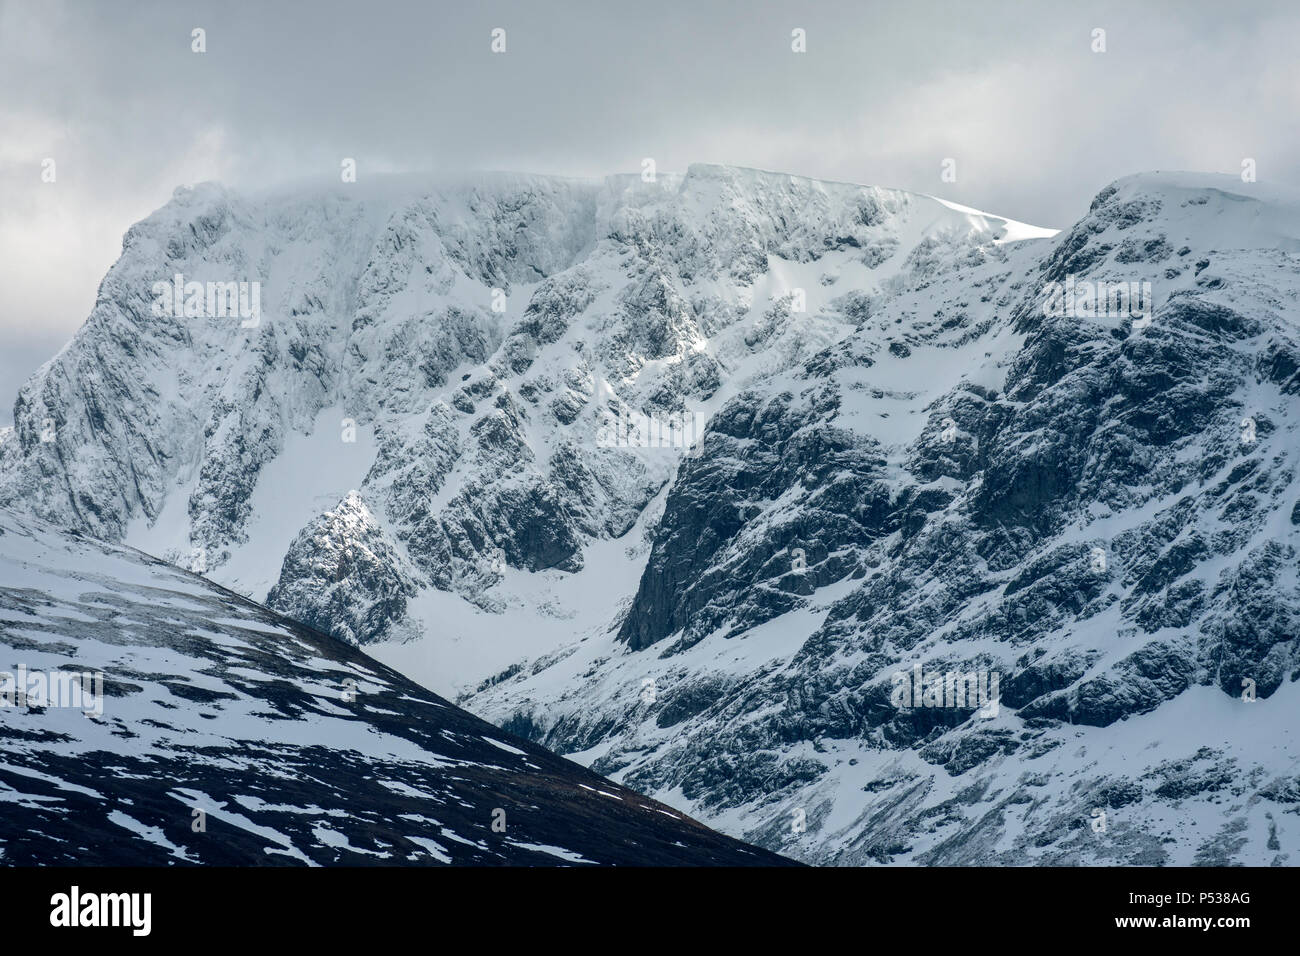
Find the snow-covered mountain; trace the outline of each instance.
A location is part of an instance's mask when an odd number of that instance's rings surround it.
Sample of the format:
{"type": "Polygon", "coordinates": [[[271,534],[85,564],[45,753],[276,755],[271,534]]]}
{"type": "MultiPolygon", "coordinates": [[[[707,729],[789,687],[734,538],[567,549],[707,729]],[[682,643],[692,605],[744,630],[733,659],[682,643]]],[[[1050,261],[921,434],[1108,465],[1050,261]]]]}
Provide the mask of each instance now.
{"type": "Polygon", "coordinates": [[[771,865],[787,862],[716,833],[675,812],[475,718],[334,638],[317,633],[159,560],[0,512],[0,825],[0,862],[7,865],[302,864],[771,865]]]}
{"type": "Polygon", "coordinates": [[[683,176],[580,181],[510,174],[445,181],[398,178],[248,199],[211,185],[179,190],[171,203],[130,229],[86,326],[21,392],[0,469],[0,501],[50,521],[163,556],[340,637],[370,642],[431,634],[404,664],[442,691],[465,688],[521,658],[563,647],[577,630],[603,625],[634,588],[642,560],[625,558],[631,531],[674,475],[680,450],[601,447],[620,415],[708,415],[753,379],[797,364],[847,335],[881,299],[926,282],[952,263],[1004,257],[998,242],[1030,228],[906,193],[701,165],[683,176]],[[170,284],[258,282],[258,318],[157,315],[156,283],[170,284]]]}
{"type": "Polygon", "coordinates": [[[1300,390],[1300,204],[1223,176],[1146,175],[1109,186],[1068,233],[990,261],[961,265],[895,297],[832,347],[732,399],[712,420],[700,454],[684,462],[655,524],[652,549],[631,606],[609,634],[566,648],[471,697],[471,708],[736,834],[811,861],[841,863],[1293,863],[1300,781],[1298,664],[1300,495],[1297,395],[1300,390]],[[1150,301],[1127,301],[1128,316],[1088,316],[1085,283],[1150,283],[1150,301]],[[990,706],[979,706],[930,681],[951,674],[999,681],[990,706]],[[637,698],[640,682],[659,688],[653,706],[637,698]]]}
{"type": "Polygon", "coordinates": [[[169,558],[349,642],[488,718],[735,835],[813,862],[1287,862],[1300,789],[1300,756],[1294,739],[1300,582],[1296,578],[1299,204],[1289,195],[1225,176],[1147,173],[1108,186],[1077,225],[1059,235],[915,194],[698,165],[682,176],[575,181],[514,175],[436,182],[413,179],[249,198],[208,185],[187,191],[130,231],[87,325],[22,391],[0,459],[0,503],[169,558]],[[153,287],[177,275],[199,282],[260,281],[260,319],[155,316],[153,287]],[[655,448],[659,427],[708,421],[702,440],[655,448]],[[942,675],[967,675],[981,699],[954,702],[942,675]]]}

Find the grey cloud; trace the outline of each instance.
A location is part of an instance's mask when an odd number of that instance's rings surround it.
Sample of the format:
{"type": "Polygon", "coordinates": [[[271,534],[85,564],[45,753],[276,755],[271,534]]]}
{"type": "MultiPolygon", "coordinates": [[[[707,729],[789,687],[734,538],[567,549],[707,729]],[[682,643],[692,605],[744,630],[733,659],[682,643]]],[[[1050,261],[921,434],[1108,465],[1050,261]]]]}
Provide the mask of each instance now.
{"type": "Polygon", "coordinates": [[[634,169],[648,155],[667,171],[698,161],[731,163],[918,190],[1036,224],[1062,226],[1079,216],[1097,189],[1118,176],[1154,167],[1236,171],[1243,156],[1257,159],[1261,180],[1300,183],[1300,68],[1288,44],[1300,24],[1294,5],[1267,2],[1233,10],[1216,3],[800,3],[669,0],[652,4],[597,2],[453,3],[449,2],[69,3],[3,0],[0,11],[0,339],[10,346],[0,372],[0,421],[8,421],[14,393],[31,368],[15,369],[20,343],[61,343],[85,319],[97,280],[116,255],[125,228],[167,200],[176,184],[211,178],[250,188],[332,173],[343,156],[357,157],[361,171],[500,168],[587,176],[634,169]],[[46,155],[58,160],[58,184],[41,184],[38,167],[46,155]],[[490,29],[507,29],[507,55],[489,53],[490,29]],[[790,30],[807,30],[808,53],[790,53],[790,30]],[[208,53],[190,53],[192,28],[206,29],[208,53]],[[957,160],[957,183],[939,181],[944,157],[957,160]],[[1090,33],[1107,30],[1107,53],[1091,53],[1090,33]]]}

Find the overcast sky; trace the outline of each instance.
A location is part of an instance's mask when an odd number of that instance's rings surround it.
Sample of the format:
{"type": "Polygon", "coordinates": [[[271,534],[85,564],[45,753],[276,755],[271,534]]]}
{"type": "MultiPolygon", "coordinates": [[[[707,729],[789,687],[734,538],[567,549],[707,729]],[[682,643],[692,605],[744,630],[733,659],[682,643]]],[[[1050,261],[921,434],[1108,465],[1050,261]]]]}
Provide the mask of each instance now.
{"type": "Polygon", "coordinates": [[[0,423],[9,423],[17,386],[66,342],[90,311],[98,281],[119,253],[123,231],[165,202],[178,184],[213,179],[248,188],[337,173],[342,156],[357,157],[360,171],[501,169],[579,175],[638,171],[644,156],[668,172],[702,160],[922,191],[1037,225],[1068,226],[1107,181],[1145,169],[1192,169],[1238,173],[1244,157],[1256,159],[1259,179],[1300,188],[1300,4],[1195,2],[744,2],[724,0],[453,2],[443,0],[239,3],[0,0],[0,423]],[[506,29],[506,54],[489,50],[494,27],[506,29]],[[191,53],[191,30],[205,29],[207,53],[191,53]],[[806,30],[807,53],[791,52],[791,30],[806,30]],[[957,182],[941,182],[941,163],[955,158],[957,182]],[[40,181],[45,158],[56,160],[57,182],[40,181]],[[1096,28],[1105,29],[1105,53],[1092,52],[1096,28]]]}

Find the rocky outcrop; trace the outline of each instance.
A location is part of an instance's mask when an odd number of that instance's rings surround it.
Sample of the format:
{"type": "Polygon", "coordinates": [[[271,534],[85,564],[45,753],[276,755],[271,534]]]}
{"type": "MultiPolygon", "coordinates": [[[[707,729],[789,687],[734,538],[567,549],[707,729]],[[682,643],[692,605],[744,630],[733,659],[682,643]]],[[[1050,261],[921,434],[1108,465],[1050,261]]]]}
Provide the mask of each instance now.
{"type": "Polygon", "coordinates": [[[314,521],[298,535],[285,558],[280,579],[268,596],[267,605],[309,626],[355,645],[403,636],[400,629],[406,617],[407,600],[419,591],[419,577],[408,567],[358,493],[352,492],[334,509],[314,521]]]}

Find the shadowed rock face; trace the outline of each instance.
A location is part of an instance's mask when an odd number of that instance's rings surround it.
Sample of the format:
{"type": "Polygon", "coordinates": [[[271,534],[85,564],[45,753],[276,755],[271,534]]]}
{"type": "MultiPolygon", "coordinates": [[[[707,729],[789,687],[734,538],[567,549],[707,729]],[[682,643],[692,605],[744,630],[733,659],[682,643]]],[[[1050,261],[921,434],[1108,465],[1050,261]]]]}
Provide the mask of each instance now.
{"type": "Polygon", "coordinates": [[[11,673],[102,672],[102,708],[92,698],[55,699],[31,685],[25,704],[0,708],[0,862],[11,865],[315,864],[636,865],[783,865],[789,861],[715,833],[679,813],[495,728],[394,673],[351,647],[138,552],[60,533],[0,511],[0,669],[11,673]]]}
{"type": "Polygon", "coordinates": [[[1273,863],[1295,859],[1284,817],[1296,811],[1300,595],[1294,513],[1300,490],[1295,393],[1300,204],[1281,196],[1248,196],[1228,178],[1155,176],[1129,178],[1102,192],[1085,219],[1056,240],[1023,246],[1005,260],[950,268],[922,288],[874,302],[868,321],[795,371],[739,393],[713,416],[697,454],[683,462],[669,491],[635,595],[609,641],[523,669],[468,699],[485,713],[563,752],[599,749],[593,767],[650,793],[682,793],[681,805],[759,843],[819,863],[1273,863]],[[998,674],[1001,700],[993,715],[975,706],[898,706],[895,678],[919,664],[927,673],[998,674]],[[1058,314],[1045,303],[1063,282],[1151,284],[1150,315],[1058,314]],[[608,694],[648,680],[659,692],[653,705],[608,694]]]}

